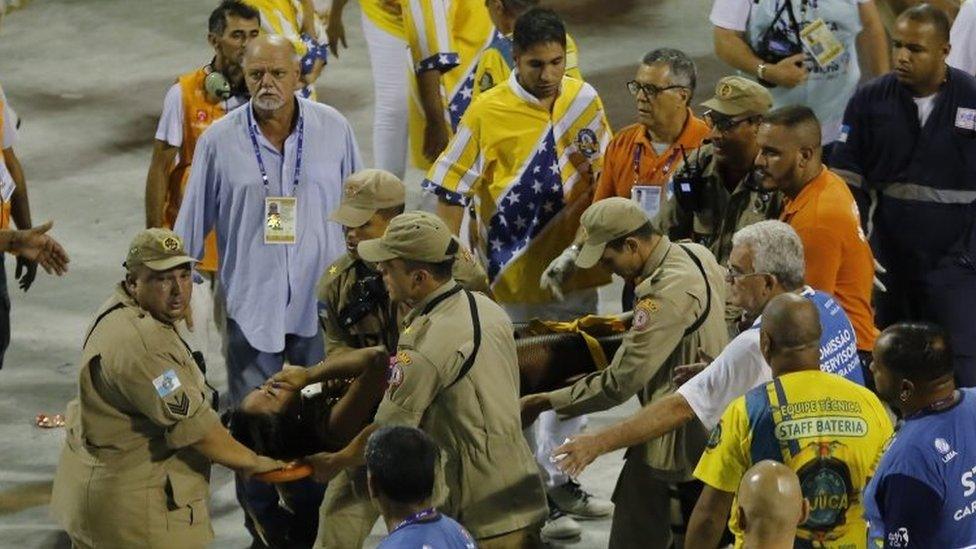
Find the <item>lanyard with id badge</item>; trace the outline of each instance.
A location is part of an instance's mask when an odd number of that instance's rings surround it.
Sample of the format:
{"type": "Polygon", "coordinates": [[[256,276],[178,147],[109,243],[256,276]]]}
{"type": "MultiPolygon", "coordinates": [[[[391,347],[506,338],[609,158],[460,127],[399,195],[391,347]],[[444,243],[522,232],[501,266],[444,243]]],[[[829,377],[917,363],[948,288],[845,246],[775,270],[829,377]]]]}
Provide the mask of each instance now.
{"type": "MultiPolygon", "coordinates": [[[[266,168],[264,164],[250,112],[249,109],[248,114],[248,123],[249,133],[265,190],[264,218],[264,244],[294,244],[297,239],[297,196],[267,196],[269,181],[266,168]]],[[[304,136],[304,117],[299,114],[297,153],[292,186],[293,192],[298,187],[302,161],[304,136]]]]}
{"type": "MultiPolygon", "coordinates": [[[[643,151],[643,145],[638,143],[634,150],[633,161],[634,183],[631,189],[631,199],[639,204],[642,210],[652,219],[656,216],[661,207],[663,186],[641,183],[639,170],[640,166],[640,161],[643,151]]],[[[662,171],[664,175],[668,174],[677,158],[679,152],[676,148],[672,153],[664,165],[662,171]]]]}

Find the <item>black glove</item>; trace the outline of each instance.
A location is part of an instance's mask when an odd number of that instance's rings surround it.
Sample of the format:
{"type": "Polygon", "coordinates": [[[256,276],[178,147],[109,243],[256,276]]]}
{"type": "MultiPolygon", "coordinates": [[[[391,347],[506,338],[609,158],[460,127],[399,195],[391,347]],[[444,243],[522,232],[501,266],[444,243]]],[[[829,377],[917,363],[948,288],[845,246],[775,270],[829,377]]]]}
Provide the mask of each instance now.
{"type": "Polygon", "coordinates": [[[21,290],[27,292],[35,280],[38,266],[36,262],[18,256],[16,260],[15,279],[18,280],[18,284],[21,290]]]}

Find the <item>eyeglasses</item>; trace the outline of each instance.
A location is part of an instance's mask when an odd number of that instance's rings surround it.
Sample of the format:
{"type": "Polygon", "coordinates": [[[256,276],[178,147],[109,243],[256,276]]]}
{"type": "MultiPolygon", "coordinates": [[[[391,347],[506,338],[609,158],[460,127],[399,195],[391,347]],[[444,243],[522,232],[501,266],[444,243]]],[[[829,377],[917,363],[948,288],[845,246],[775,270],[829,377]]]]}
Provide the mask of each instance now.
{"type": "Polygon", "coordinates": [[[672,85],[664,87],[658,87],[652,84],[646,84],[634,80],[627,82],[627,88],[632,95],[637,96],[642,91],[647,98],[654,98],[665,91],[673,89],[687,89],[687,86],[677,85],[672,85]]]}
{"type": "Polygon", "coordinates": [[[771,275],[771,273],[765,272],[742,273],[735,270],[731,266],[726,269],[726,273],[725,277],[726,281],[730,283],[734,283],[740,279],[760,275],[771,275]]]}
{"type": "Polygon", "coordinates": [[[749,116],[738,118],[727,116],[712,111],[708,111],[704,115],[706,122],[721,133],[729,132],[740,124],[752,118],[753,117],[749,116]]]}

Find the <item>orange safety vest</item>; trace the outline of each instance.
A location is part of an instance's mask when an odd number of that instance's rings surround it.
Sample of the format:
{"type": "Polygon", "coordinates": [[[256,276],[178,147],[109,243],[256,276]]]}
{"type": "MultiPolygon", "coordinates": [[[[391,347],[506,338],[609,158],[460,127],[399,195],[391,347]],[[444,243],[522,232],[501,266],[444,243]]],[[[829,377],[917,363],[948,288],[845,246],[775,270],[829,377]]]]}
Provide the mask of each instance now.
{"type": "MultiPolygon", "coordinates": [[[[10,200],[4,200],[0,206],[0,229],[7,229],[10,227],[11,213],[11,209],[12,195],[10,200]]],[[[3,131],[5,109],[5,105],[3,101],[0,101],[0,146],[2,146],[4,136],[3,131]]],[[[0,169],[7,169],[6,166],[0,166],[0,169]]],[[[0,163],[5,160],[0,159],[0,163]]]]}
{"type": "MultiPolygon", "coordinates": [[[[211,102],[205,91],[204,83],[207,73],[203,67],[195,71],[180,76],[178,80],[181,91],[184,118],[183,123],[183,138],[178,161],[169,173],[165,199],[164,221],[165,227],[172,228],[179,211],[190,172],[190,168],[198,139],[211,124],[226,114],[221,101],[211,102]]],[[[215,272],[218,266],[218,257],[215,232],[211,231],[206,237],[204,255],[197,268],[204,271],[215,272]]]]}

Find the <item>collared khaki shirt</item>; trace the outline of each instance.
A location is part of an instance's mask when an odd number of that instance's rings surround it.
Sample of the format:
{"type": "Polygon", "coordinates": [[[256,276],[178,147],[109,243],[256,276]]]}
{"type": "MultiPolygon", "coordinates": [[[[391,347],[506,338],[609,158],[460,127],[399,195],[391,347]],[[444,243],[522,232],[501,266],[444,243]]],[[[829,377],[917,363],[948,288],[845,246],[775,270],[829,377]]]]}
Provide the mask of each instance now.
{"type": "Polygon", "coordinates": [[[190,351],[172,324],[161,322],[139,307],[120,285],[100,310],[84,344],[80,368],[78,397],[68,404],[66,423],[67,433],[54,484],[51,508],[77,547],[205,547],[213,538],[208,509],[210,461],[191,447],[220,422],[211,404],[211,390],[190,351]]]}
{"type": "Polygon", "coordinates": [[[474,350],[474,325],[467,295],[453,280],[437,289],[407,315],[397,349],[397,360],[391,370],[389,387],[376,414],[376,423],[417,426],[429,434],[442,450],[442,464],[447,493],[445,503],[439,507],[460,522],[478,539],[508,533],[543,521],[546,515],[545,496],[538,469],[522,433],[519,400],[519,372],[512,324],[503,309],[483,294],[474,293],[482,339],[473,365],[464,377],[457,379],[464,363],[474,350]]]}
{"type": "Polygon", "coordinates": [[[782,209],[783,199],[779,192],[762,191],[753,173],[749,173],[735,185],[734,191],[730,192],[719,171],[711,144],[703,146],[689,161],[703,164],[705,208],[700,212],[686,212],[672,194],[663,204],[654,222],[661,231],[674,239],[690,239],[709,248],[720,265],[727,265],[732,246],[732,235],[741,228],[764,220],[777,219],[782,209]]]}
{"type": "MultiPolygon", "coordinates": [[[[342,326],[340,319],[347,308],[356,301],[356,285],[364,276],[379,275],[372,267],[363,261],[346,254],[329,267],[320,280],[318,287],[319,315],[324,333],[327,355],[334,356],[350,350],[384,344],[390,350],[395,348],[399,330],[397,309],[385,297],[374,305],[365,316],[349,326],[342,326]]],[[[461,250],[453,266],[453,278],[468,290],[488,293],[488,282],[486,273],[467,250],[461,250]]]]}
{"type": "MultiPolygon", "coordinates": [[[[548,396],[556,412],[564,416],[576,416],[610,408],[626,401],[636,394],[643,405],[674,392],[673,371],[675,366],[696,362],[698,349],[716,357],[729,340],[724,320],[724,272],[707,249],[697,244],[675,244],[663,235],[644,265],[642,280],[635,289],[636,303],[631,326],[608,368],[590,374],[569,387],[550,392],[548,396]],[[703,324],[687,336],[683,333],[706,311],[707,298],[705,278],[683,247],[700,259],[711,290],[711,305],[703,324]]],[[[699,424],[689,424],[670,433],[629,449],[626,459],[642,459],[663,480],[674,481],[690,480],[693,469],[704,446],[704,430],[699,424]]]]}

